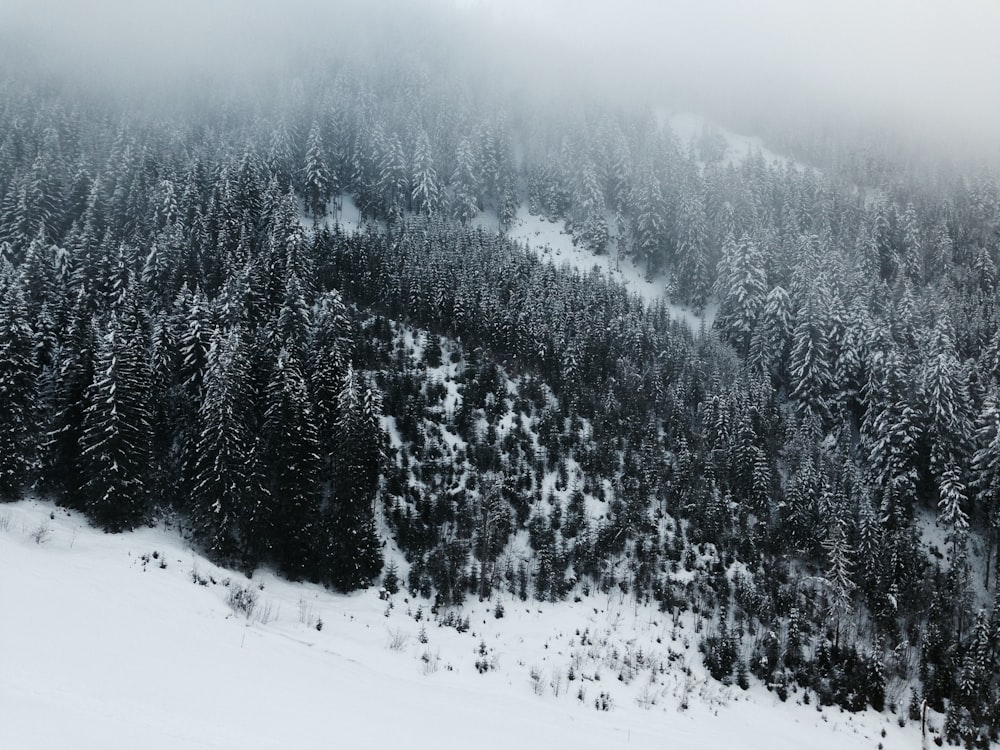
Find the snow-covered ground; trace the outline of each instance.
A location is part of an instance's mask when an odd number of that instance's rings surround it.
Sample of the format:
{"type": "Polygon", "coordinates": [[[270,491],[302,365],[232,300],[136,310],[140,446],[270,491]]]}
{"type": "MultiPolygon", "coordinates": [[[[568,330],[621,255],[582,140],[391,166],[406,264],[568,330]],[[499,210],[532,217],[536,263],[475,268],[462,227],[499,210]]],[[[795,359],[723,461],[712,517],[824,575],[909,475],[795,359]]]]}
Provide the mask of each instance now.
{"type": "Polygon", "coordinates": [[[579,601],[551,605],[503,597],[504,617],[496,618],[496,600],[432,615],[428,604],[400,592],[383,602],[375,590],[345,596],[259,572],[251,579],[216,567],[192,551],[175,532],[157,527],[111,537],[90,529],[81,517],[39,501],[0,506],[0,747],[27,750],[50,748],[170,748],[553,748],[809,748],[837,750],[921,747],[916,726],[898,727],[894,716],[871,714],[853,715],[803,704],[794,692],[785,704],[758,685],[745,692],[705,679],[691,622],[645,607],[622,595],[585,596],[579,601]],[[233,611],[226,601],[244,585],[257,597],[251,613],[233,611]],[[468,618],[467,632],[453,627],[468,618]]]}
{"type": "Polygon", "coordinates": [[[736,133],[713,122],[700,115],[688,112],[671,112],[665,109],[658,109],[656,113],[657,119],[661,126],[669,126],[685,149],[693,143],[697,146],[703,136],[707,133],[718,136],[724,150],[721,157],[723,163],[729,165],[740,164],[752,155],[759,154],[767,164],[777,163],[783,166],[789,164],[800,170],[807,170],[807,166],[795,160],[777,153],[766,147],[762,139],[758,137],[736,133]]]}

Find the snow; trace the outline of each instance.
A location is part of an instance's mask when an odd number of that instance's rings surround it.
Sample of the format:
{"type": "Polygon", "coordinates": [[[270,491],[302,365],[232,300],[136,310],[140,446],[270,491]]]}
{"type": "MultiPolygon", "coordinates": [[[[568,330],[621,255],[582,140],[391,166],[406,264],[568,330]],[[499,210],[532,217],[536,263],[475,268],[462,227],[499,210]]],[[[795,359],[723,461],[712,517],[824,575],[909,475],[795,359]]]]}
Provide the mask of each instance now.
{"type": "MultiPolygon", "coordinates": [[[[606,254],[596,255],[574,244],[572,237],[563,224],[529,212],[527,206],[522,204],[519,208],[513,223],[506,233],[509,238],[525,245],[542,259],[558,266],[566,266],[585,274],[596,272],[608,279],[625,287],[629,292],[637,295],[650,304],[663,302],[674,319],[687,323],[694,333],[698,332],[703,322],[707,328],[711,327],[717,307],[711,305],[701,314],[671,302],[667,293],[668,278],[662,275],[647,279],[643,270],[634,263],[631,258],[619,256],[614,240],[606,254]]],[[[490,231],[498,231],[498,220],[493,212],[484,212],[474,220],[474,224],[490,231]]],[[[609,218],[609,226],[613,226],[613,220],[609,218]]]]}
{"type": "Polygon", "coordinates": [[[738,165],[758,153],[767,164],[791,165],[801,171],[808,170],[807,166],[797,161],[776,153],[765,146],[762,138],[737,133],[720,126],[700,115],[688,112],[673,113],[662,108],[656,111],[657,121],[663,126],[669,126],[685,149],[693,143],[696,149],[698,142],[706,132],[718,134],[722,139],[725,149],[722,159],[725,165],[738,165]]]}
{"type": "Polygon", "coordinates": [[[242,575],[216,567],[192,551],[174,531],[160,527],[107,536],[88,527],[80,516],[39,501],[0,506],[0,706],[0,747],[11,748],[304,748],[574,747],[699,748],[712,747],[839,750],[918,747],[917,727],[898,728],[893,717],[870,713],[855,715],[798,704],[794,693],[785,704],[758,685],[745,692],[705,679],[691,620],[660,613],[616,592],[559,604],[503,599],[504,618],[495,617],[496,602],[471,602],[454,616],[469,619],[470,631],[461,632],[431,617],[429,604],[398,593],[387,603],[373,590],[344,596],[310,585],[288,583],[260,570],[249,583],[242,575]],[[259,597],[253,616],[235,614],[226,603],[230,591],[245,584],[259,597]],[[593,707],[602,692],[611,698],[609,712],[593,707]],[[484,675],[474,667],[477,659],[490,664],[484,675]]]}
{"type": "Polygon", "coordinates": [[[359,209],[351,196],[347,194],[340,195],[341,207],[339,212],[331,211],[330,220],[334,223],[338,224],[344,232],[349,234],[357,231],[361,229],[364,223],[359,209]]]}
{"type": "MultiPolygon", "coordinates": [[[[371,222],[371,218],[363,219],[361,212],[352,197],[346,193],[339,195],[340,209],[336,208],[336,200],[332,200],[327,206],[327,216],[320,221],[321,225],[331,227],[338,226],[346,234],[353,234],[364,229],[371,222]]],[[[299,211],[299,222],[305,229],[312,229],[315,225],[314,220],[306,214],[304,205],[300,200],[299,211]]]]}

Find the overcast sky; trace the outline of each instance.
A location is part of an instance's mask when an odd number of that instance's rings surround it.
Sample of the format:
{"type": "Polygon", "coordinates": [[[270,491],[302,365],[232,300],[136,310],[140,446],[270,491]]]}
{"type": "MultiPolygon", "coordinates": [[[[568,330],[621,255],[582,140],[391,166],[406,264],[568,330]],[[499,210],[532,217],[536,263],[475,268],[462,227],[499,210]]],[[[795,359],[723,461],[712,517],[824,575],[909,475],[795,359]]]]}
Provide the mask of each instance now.
{"type": "Polygon", "coordinates": [[[689,102],[748,109],[850,112],[855,119],[888,122],[903,129],[961,140],[994,140],[1000,129],[1000,4],[995,0],[354,0],[9,0],[0,0],[0,31],[13,35],[54,63],[88,76],[105,77],[113,71],[126,77],[240,67],[252,73],[284,63],[290,51],[320,43],[330,50],[357,42],[365,17],[399,9],[464,25],[479,54],[515,57],[521,69],[555,66],[631,96],[662,97],[662,90],[685,91],[689,102]]]}

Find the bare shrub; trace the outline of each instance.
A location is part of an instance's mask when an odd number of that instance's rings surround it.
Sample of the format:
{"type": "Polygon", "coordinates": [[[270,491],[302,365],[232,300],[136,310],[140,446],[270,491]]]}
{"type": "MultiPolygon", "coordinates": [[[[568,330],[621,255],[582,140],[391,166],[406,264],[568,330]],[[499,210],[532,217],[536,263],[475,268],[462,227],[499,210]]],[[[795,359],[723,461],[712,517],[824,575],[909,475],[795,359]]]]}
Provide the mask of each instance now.
{"type": "Polygon", "coordinates": [[[423,664],[422,669],[424,675],[432,674],[438,671],[439,667],[439,654],[436,652],[432,653],[429,649],[425,649],[420,658],[423,664]]]}
{"type": "Polygon", "coordinates": [[[280,607],[276,608],[273,601],[269,600],[264,600],[263,604],[259,605],[256,610],[256,620],[262,625],[266,625],[273,621],[277,620],[280,613],[280,607]]]}
{"type": "Polygon", "coordinates": [[[47,523],[43,521],[34,530],[30,532],[29,536],[36,544],[41,545],[48,541],[51,536],[51,530],[47,523]]]}
{"type": "Polygon", "coordinates": [[[563,686],[563,673],[561,669],[553,667],[552,674],[552,679],[550,683],[551,688],[555,697],[559,697],[561,695],[563,686]]]}
{"type": "Polygon", "coordinates": [[[311,628],[317,626],[317,618],[314,611],[313,604],[301,595],[298,602],[299,622],[307,627],[311,628]]]}
{"type": "Polygon", "coordinates": [[[249,584],[245,586],[234,585],[230,586],[227,598],[227,603],[235,615],[244,615],[249,621],[256,611],[258,604],[258,593],[249,584]]]}
{"type": "Polygon", "coordinates": [[[532,689],[535,694],[540,696],[544,694],[545,686],[541,668],[536,666],[532,666],[529,673],[532,689]]]}
{"type": "Polygon", "coordinates": [[[388,648],[393,651],[402,651],[408,643],[409,635],[399,628],[388,630],[389,637],[388,640],[388,648]]]}

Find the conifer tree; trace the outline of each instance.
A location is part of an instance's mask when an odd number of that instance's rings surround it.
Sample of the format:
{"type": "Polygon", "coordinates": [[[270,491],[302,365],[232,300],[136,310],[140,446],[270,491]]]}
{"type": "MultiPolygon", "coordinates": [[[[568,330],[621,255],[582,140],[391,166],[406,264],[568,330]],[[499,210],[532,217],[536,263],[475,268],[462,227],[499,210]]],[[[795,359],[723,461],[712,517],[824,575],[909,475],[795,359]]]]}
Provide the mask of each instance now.
{"type": "Polygon", "coordinates": [[[787,365],[789,348],[792,338],[792,318],[791,301],[786,291],[780,286],[775,286],[767,295],[758,324],[751,337],[747,364],[763,374],[769,375],[773,384],[780,387],[786,382],[785,369],[787,365]]]}
{"type": "Polygon", "coordinates": [[[675,230],[677,238],[676,262],[674,271],[673,288],[678,299],[698,311],[704,307],[712,290],[713,275],[709,266],[707,222],[702,201],[694,194],[687,192],[682,198],[677,217],[677,226],[675,230]]]}
{"type": "Polygon", "coordinates": [[[714,325],[733,346],[741,357],[747,357],[752,336],[765,303],[767,292],[764,258],[757,244],[750,236],[742,234],[738,242],[727,241],[723,248],[724,255],[719,264],[719,276],[717,280],[720,302],[720,306],[714,325]]]}
{"type": "Polygon", "coordinates": [[[412,192],[408,184],[408,174],[404,153],[398,135],[393,134],[383,142],[383,147],[379,153],[378,172],[378,189],[383,201],[384,214],[392,223],[401,221],[412,192]]]}
{"type": "Polygon", "coordinates": [[[456,155],[456,167],[451,179],[452,201],[452,216],[461,223],[466,224],[479,213],[478,189],[478,174],[473,147],[468,138],[462,138],[459,143],[456,155]]]}
{"type": "Polygon", "coordinates": [[[80,468],[81,491],[87,513],[103,528],[115,532],[133,528],[146,516],[148,496],[147,474],[152,433],[148,403],[150,379],[137,322],[125,312],[112,311],[106,323],[99,326],[96,336],[98,344],[94,356],[94,377],[87,390],[81,437],[80,468]]]}
{"type": "Polygon", "coordinates": [[[792,336],[788,365],[792,396],[801,415],[813,415],[825,419],[830,416],[829,401],[832,379],[826,315],[827,307],[819,289],[810,293],[803,307],[799,310],[792,336]]]}
{"type": "Polygon", "coordinates": [[[337,477],[326,519],[326,527],[330,544],[329,561],[331,582],[340,590],[352,590],[369,584],[382,569],[382,554],[374,522],[375,494],[384,457],[384,439],[379,421],[381,408],[379,395],[359,377],[354,368],[349,366],[344,376],[338,403],[337,437],[338,441],[336,453],[337,477]]]}
{"type": "Polygon", "coordinates": [[[15,499],[27,479],[33,460],[36,433],[34,416],[36,407],[36,362],[34,354],[33,333],[29,319],[24,293],[6,259],[0,259],[0,499],[15,499]]]}
{"type": "Polygon", "coordinates": [[[574,202],[577,214],[574,230],[575,237],[589,251],[595,254],[604,254],[609,238],[609,233],[605,214],[606,210],[604,195],[593,164],[588,163],[584,168],[578,184],[576,197],[574,202]]]}
{"type": "Polygon", "coordinates": [[[266,390],[266,409],[261,430],[266,470],[265,487],[270,498],[266,509],[259,514],[257,533],[269,542],[271,554],[282,570],[294,579],[305,578],[317,579],[319,574],[316,555],[319,520],[319,447],[313,411],[301,365],[292,353],[283,349],[278,355],[266,390]]]}
{"type": "Polygon", "coordinates": [[[327,215],[327,205],[331,197],[331,188],[332,182],[330,172],[326,162],[321,133],[318,125],[314,124],[310,130],[307,141],[304,171],[304,182],[306,209],[317,223],[327,215]]]}
{"type": "Polygon", "coordinates": [[[643,174],[636,197],[635,242],[635,260],[645,266],[646,277],[651,278],[661,263],[666,225],[665,205],[660,181],[652,169],[647,169],[643,174]]]}
{"type": "Polygon", "coordinates": [[[195,535],[209,551],[223,558],[238,557],[250,567],[256,562],[260,544],[258,519],[268,499],[263,484],[258,442],[253,421],[252,394],[245,348],[239,328],[223,333],[215,331],[208,354],[204,382],[204,397],[199,412],[200,433],[195,454],[192,509],[192,524],[195,535]]]}
{"type": "Polygon", "coordinates": [[[434,163],[430,141],[425,130],[421,129],[417,135],[416,145],[412,161],[412,182],[413,186],[410,198],[414,211],[432,216],[439,211],[441,196],[441,189],[434,163]]]}
{"type": "Polygon", "coordinates": [[[950,324],[946,316],[941,314],[928,348],[928,360],[922,369],[924,377],[921,391],[925,401],[921,410],[926,417],[925,440],[929,443],[930,469],[935,479],[940,478],[947,467],[966,460],[972,431],[969,396],[961,367],[956,356],[950,324]]]}

